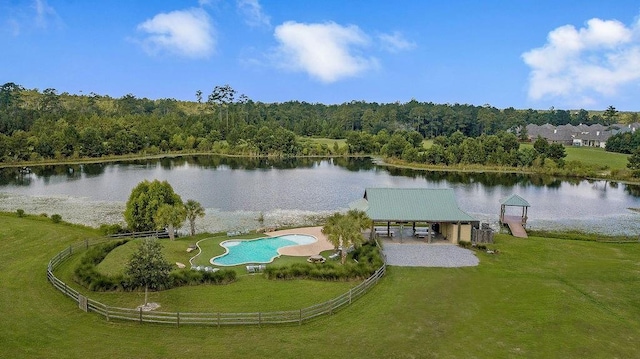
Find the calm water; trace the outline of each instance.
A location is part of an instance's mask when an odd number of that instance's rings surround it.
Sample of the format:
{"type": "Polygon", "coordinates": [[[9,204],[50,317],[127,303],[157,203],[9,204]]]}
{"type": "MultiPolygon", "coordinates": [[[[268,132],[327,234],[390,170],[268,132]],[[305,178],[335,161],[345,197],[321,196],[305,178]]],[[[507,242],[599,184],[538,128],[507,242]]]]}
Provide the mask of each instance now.
{"type": "Polygon", "coordinates": [[[469,174],[404,170],[377,166],[369,159],[296,159],[282,161],[223,158],[212,156],[83,165],[33,167],[31,174],[20,174],[17,169],[0,170],[0,209],[12,211],[20,207],[29,213],[60,213],[65,220],[92,225],[103,223],[123,222],[122,211],[132,188],[145,179],[167,180],[184,200],[195,199],[207,208],[207,216],[199,224],[200,229],[212,231],[256,228],[265,225],[292,225],[312,222],[315,217],[348,208],[349,203],[361,198],[366,187],[408,187],[453,188],[460,208],[483,221],[496,225],[501,199],[515,193],[530,201],[529,224],[536,228],[576,228],[605,233],[640,234],[640,214],[628,208],[640,208],[640,187],[603,181],[563,180],[551,177],[508,174],[469,174]],[[261,213],[264,219],[263,223],[258,222],[261,213]]]}
{"type": "Polygon", "coordinates": [[[312,243],[316,241],[314,237],[306,235],[283,235],[283,236],[263,238],[254,240],[250,240],[238,241],[230,240],[220,243],[227,251],[224,255],[210,259],[211,264],[226,266],[232,266],[241,264],[256,263],[271,263],[275,257],[279,256],[278,249],[289,246],[312,243]]]}

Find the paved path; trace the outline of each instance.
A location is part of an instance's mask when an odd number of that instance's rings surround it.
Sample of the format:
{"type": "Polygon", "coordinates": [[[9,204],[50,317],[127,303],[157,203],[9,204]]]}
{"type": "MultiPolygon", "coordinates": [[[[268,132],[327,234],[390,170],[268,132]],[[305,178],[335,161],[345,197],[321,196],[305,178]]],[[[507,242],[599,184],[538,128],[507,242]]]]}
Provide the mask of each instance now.
{"type": "Polygon", "coordinates": [[[384,245],[384,252],[387,258],[387,264],[397,266],[436,267],[455,267],[476,266],[479,264],[479,260],[472,251],[452,244],[432,245],[420,243],[416,244],[410,243],[390,243],[386,242],[384,245]]]}

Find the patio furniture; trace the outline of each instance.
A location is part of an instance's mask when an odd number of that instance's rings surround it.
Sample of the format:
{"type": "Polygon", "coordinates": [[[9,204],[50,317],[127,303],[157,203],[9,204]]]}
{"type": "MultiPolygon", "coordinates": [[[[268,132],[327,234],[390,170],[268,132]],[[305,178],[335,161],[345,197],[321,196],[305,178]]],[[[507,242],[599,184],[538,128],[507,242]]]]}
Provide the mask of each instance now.
{"type": "Polygon", "coordinates": [[[319,255],[313,255],[311,256],[306,260],[310,263],[323,263],[327,260],[324,257],[318,254],[319,255]]]}
{"type": "Polygon", "coordinates": [[[266,265],[247,265],[246,268],[249,273],[258,273],[263,271],[266,269],[266,265]]]}
{"type": "Polygon", "coordinates": [[[419,238],[424,238],[429,235],[430,231],[429,228],[416,228],[414,232],[414,235],[419,238]]]}

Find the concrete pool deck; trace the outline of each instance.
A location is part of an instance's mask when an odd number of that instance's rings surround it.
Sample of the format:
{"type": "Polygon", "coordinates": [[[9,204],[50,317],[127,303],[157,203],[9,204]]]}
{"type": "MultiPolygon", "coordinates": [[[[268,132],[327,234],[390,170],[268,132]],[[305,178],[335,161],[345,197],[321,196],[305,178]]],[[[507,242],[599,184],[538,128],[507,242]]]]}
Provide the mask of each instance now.
{"type": "Polygon", "coordinates": [[[295,256],[307,256],[316,255],[324,251],[334,249],[334,245],[330,243],[325,235],[321,231],[322,227],[305,227],[303,228],[299,228],[284,230],[274,231],[266,233],[265,234],[272,237],[289,234],[300,234],[309,235],[315,237],[317,241],[310,244],[285,247],[278,249],[278,253],[282,255],[295,256]]]}

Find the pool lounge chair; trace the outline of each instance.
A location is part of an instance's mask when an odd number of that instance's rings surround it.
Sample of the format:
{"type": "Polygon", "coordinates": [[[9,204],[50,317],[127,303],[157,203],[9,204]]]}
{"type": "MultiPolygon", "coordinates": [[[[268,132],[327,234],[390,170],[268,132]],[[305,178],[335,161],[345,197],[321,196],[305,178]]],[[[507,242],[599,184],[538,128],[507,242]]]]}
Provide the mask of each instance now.
{"type": "Polygon", "coordinates": [[[262,272],[265,268],[266,270],[266,265],[247,265],[246,268],[249,273],[257,273],[262,272]]]}

